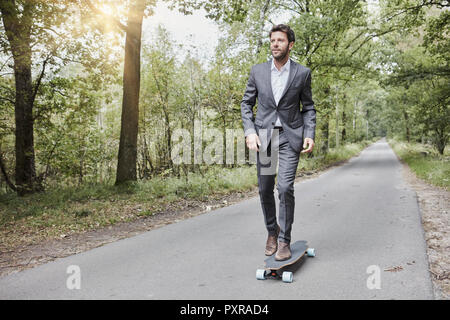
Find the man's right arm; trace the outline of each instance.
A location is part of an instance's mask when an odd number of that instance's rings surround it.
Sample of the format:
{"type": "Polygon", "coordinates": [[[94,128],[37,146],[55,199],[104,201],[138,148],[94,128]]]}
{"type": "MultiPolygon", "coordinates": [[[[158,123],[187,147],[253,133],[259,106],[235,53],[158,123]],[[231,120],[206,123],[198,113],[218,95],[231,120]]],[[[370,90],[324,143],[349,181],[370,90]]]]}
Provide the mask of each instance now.
{"type": "Polygon", "coordinates": [[[244,129],[244,133],[245,137],[251,134],[256,134],[256,132],[254,124],[254,120],[253,109],[256,103],[257,94],[258,94],[254,77],[254,71],[252,67],[247,85],[241,104],[241,115],[243,123],[244,129]]]}

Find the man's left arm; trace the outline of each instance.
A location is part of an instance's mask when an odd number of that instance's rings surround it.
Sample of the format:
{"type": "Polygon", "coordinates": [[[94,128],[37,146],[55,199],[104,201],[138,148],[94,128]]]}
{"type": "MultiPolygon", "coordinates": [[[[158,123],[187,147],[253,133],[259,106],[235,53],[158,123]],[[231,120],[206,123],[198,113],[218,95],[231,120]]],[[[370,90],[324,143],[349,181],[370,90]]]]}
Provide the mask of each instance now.
{"type": "Polygon", "coordinates": [[[314,102],[312,98],[311,81],[311,71],[312,70],[308,69],[303,87],[300,98],[302,105],[302,111],[301,111],[303,119],[304,127],[303,135],[304,139],[304,148],[306,148],[306,144],[308,144],[308,149],[304,152],[311,152],[314,145],[315,134],[316,122],[316,111],[314,106],[314,102]],[[312,140],[312,144],[307,142],[310,138],[312,140]]]}

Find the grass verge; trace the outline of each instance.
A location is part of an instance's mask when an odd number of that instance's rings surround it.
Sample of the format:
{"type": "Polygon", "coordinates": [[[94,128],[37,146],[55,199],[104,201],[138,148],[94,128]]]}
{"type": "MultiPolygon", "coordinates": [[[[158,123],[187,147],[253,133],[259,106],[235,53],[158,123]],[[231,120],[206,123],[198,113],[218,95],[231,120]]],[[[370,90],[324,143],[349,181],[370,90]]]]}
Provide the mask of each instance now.
{"type": "Polygon", "coordinates": [[[402,141],[398,141],[393,139],[389,139],[388,142],[397,155],[405,162],[418,177],[435,186],[443,187],[448,190],[450,186],[450,156],[447,147],[443,155],[441,155],[431,146],[418,143],[409,143],[402,141]]]}

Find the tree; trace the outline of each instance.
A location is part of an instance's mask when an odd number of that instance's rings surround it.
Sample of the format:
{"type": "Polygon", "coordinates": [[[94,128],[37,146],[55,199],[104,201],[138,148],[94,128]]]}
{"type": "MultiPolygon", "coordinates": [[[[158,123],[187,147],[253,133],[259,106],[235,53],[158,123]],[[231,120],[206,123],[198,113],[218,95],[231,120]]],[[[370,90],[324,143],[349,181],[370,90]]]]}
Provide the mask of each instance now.
{"type": "MultiPolygon", "coordinates": [[[[176,74],[174,45],[167,30],[160,26],[158,26],[153,43],[144,49],[144,53],[143,60],[145,61],[143,74],[145,86],[140,90],[143,94],[142,107],[145,113],[145,117],[141,117],[144,128],[140,131],[144,139],[146,138],[147,127],[152,128],[154,142],[158,147],[156,154],[159,158],[158,167],[173,170],[173,165],[171,157],[172,141],[172,121],[177,111],[174,101],[177,90],[175,83],[176,74]]],[[[149,154],[149,146],[145,145],[145,152],[149,154]]]]}
{"type": "Polygon", "coordinates": [[[13,86],[8,82],[4,82],[0,89],[1,101],[14,105],[15,123],[14,133],[15,139],[15,185],[7,176],[7,171],[3,162],[3,173],[11,188],[21,195],[43,190],[42,180],[45,176],[45,172],[37,173],[35,161],[35,127],[37,122],[51,114],[59,112],[57,104],[48,103],[39,100],[44,93],[47,85],[57,94],[63,95],[67,82],[61,81],[55,81],[49,84],[68,64],[75,63],[92,71],[101,70],[101,74],[95,75],[97,83],[109,76],[112,69],[109,61],[104,61],[103,56],[109,56],[109,48],[99,39],[93,39],[91,34],[84,33],[84,26],[76,23],[80,18],[71,0],[61,1],[52,0],[46,1],[22,1],[9,0],[0,2],[0,10],[2,25],[0,29],[0,43],[3,49],[3,53],[7,56],[2,67],[13,69],[13,86]],[[92,52],[98,53],[98,57],[93,56],[92,52]],[[8,64],[11,59],[13,64],[8,64]]]}
{"type": "Polygon", "coordinates": [[[0,2],[0,11],[6,38],[1,41],[3,52],[12,54],[15,88],[14,106],[15,114],[15,188],[18,194],[23,195],[43,190],[40,180],[36,172],[34,142],[34,128],[36,117],[34,113],[34,105],[41,84],[50,66],[56,65],[55,58],[57,54],[68,48],[61,44],[63,38],[56,29],[62,25],[68,14],[67,5],[58,1],[22,1],[6,0],[0,2]],[[42,65],[34,82],[32,76],[33,63],[42,65]],[[34,50],[35,46],[42,49],[34,50]]]}
{"type": "Polygon", "coordinates": [[[145,7],[145,0],[137,0],[130,5],[128,17],[128,24],[126,28],[125,54],[123,80],[123,95],[121,129],[118,158],[116,184],[131,180],[136,180],[137,141],[139,114],[140,69],[140,55],[141,43],[142,23],[145,7]]]}
{"type": "MultiPolygon", "coordinates": [[[[121,32],[125,32],[125,52],[123,78],[123,93],[120,138],[118,156],[116,179],[116,184],[120,184],[127,181],[136,181],[137,144],[139,117],[140,68],[142,23],[144,16],[148,15],[156,2],[153,0],[131,0],[124,3],[123,9],[119,16],[115,16],[103,11],[87,0],[85,8],[93,14],[106,19],[110,19],[117,27],[121,32]],[[121,22],[122,15],[127,11],[127,24],[121,22]]],[[[108,8],[109,4],[117,7],[117,2],[106,1],[103,7],[108,8]]],[[[84,3],[79,3],[83,7],[84,3]]]]}
{"type": "MultiPolygon", "coordinates": [[[[424,12],[423,20],[424,24],[423,28],[418,30],[420,37],[415,41],[398,41],[402,49],[394,55],[391,64],[392,73],[386,76],[385,83],[388,86],[403,88],[405,90],[403,104],[407,102],[408,106],[402,107],[410,110],[403,113],[406,122],[410,122],[422,128],[423,135],[427,136],[440,154],[443,154],[449,140],[450,130],[450,112],[448,107],[450,103],[450,68],[448,64],[450,56],[448,52],[450,45],[449,35],[450,25],[450,15],[448,10],[436,10],[430,9],[424,12]]],[[[408,142],[410,135],[408,126],[406,136],[408,142]]]]}

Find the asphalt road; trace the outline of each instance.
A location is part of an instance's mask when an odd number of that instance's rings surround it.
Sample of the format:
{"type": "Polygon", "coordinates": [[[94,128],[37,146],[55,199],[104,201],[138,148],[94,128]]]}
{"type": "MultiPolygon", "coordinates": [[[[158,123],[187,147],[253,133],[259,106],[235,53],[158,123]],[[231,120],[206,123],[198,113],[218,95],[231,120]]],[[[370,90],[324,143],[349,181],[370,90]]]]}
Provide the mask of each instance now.
{"type": "Polygon", "coordinates": [[[38,267],[0,278],[0,299],[434,299],[420,215],[415,193],[408,187],[402,177],[402,168],[394,153],[384,140],[380,140],[344,165],[327,171],[316,178],[302,181],[295,185],[296,204],[292,240],[306,240],[316,251],[316,257],[303,259],[294,269],[294,282],[289,284],[274,280],[256,280],[256,269],[263,267],[266,234],[258,196],[248,200],[79,254],[57,260],[38,267]]]}

